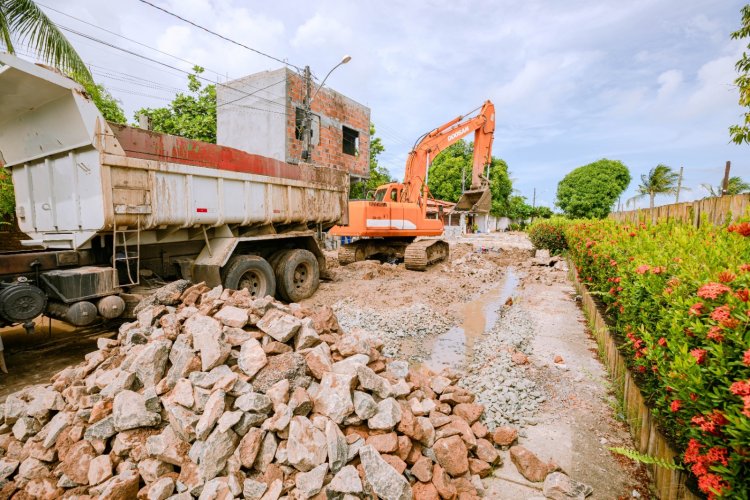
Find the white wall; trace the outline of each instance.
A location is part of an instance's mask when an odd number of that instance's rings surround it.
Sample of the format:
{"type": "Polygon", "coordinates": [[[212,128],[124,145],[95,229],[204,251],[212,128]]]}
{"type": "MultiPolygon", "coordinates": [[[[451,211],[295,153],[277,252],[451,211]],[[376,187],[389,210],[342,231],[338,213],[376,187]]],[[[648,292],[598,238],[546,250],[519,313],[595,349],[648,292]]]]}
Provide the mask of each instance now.
{"type": "Polygon", "coordinates": [[[262,72],[228,82],[217,86],[217,143],[286,162],[286,67],[277,70],[262,72]]]}

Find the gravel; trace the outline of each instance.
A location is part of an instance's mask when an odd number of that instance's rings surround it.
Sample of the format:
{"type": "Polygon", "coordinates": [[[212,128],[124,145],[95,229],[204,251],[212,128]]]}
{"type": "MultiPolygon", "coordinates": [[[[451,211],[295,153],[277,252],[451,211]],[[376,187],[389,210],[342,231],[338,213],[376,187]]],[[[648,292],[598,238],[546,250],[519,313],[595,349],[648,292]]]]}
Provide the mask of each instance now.
{"type": "Polygon", "coordinates": [[[538,408],[547,398],[542,388],[529,378],[528,365],[516,365],[511,358],[513,352],[522,352],[528,355],[531,351],[530,345],[535,329],[530,314],[519,305],[503,307],[495,324],[475,343],[473,356],[459,385],[474,391],[478,402],[485,405],[486,409],[482,419],[490,429],[505,425],[515,425],[521,427],[538,423],[534,417],[538,412],[538,408]]]}
{"type": "Polygon", "coordinates": [[[409,357],[412,361],[418,361],[429,355],[424,343],[419,340],[443,334],[455,324],[425,304],[419,303],[386,311],[378,311],[371,308],[359,308],[353,305],[352,299],[343,299],[334,304],[333,308],[339,323],[345,332],[360,328],[380,339],[384,342],[383,354],[388,357],[401,357],[404,351],[403,343],[408,342],[414,344],[409,357]]]}

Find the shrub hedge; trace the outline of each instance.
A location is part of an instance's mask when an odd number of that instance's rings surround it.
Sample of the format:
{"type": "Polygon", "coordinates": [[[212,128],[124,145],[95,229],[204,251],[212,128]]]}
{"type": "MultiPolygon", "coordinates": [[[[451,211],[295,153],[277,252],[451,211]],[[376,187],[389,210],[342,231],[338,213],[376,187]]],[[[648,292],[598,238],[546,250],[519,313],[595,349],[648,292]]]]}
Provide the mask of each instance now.
{"type": "Polygon", "coordinates": [[[725,226],[703,225],[699,228],[674,222],[654,224],[622,225],[610,220],[573,222],[565,230],[570,256],[582,280],[601,303],[632,369],[639,379],[639,384],[661,426],[683,453],[683,462],[696,476],[699,488],[711,498],[722,497],[748,499],[750,479],[750,227],[747,221],[725,226]]]}
{"type": "Polygon", "coordinates": [[[564,227],[570,222],[565,219],[557,218],[553,218],[548,220],[538,221],[532,224],[528,231],[529,238],[533,245],[538,249],[545,249],[549,250],[551,255],[556,255],[560,254],[567,248],[567,244],[564,231],[564,227]]]}

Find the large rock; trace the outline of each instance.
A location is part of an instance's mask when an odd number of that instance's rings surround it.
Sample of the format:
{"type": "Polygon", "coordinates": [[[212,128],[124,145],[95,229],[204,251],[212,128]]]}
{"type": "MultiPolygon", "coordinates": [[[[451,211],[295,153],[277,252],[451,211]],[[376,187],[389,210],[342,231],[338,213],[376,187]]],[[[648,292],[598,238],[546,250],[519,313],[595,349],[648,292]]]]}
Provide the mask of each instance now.
{"type": "Polygon", "coordinates": [[[312,349],[306,354],[305,359],[307,366],[312,374],[316,379],[320,380],[326,372],[331,372],[333,363],[330,349],[327,343],[323,342],[312,349]]]}
{"type": "Polygon", "coordinates": [[[360,391],[354,391],[353,396],[354,411],[359,418],[366,421],[377,413],[377,404],[373,398],[367,393],[360,391]]]}
{"type": "Polygon", "coordinates": [[[522,446],[512,446],[510,450],[511,459],[520,473],[528,480],[532,482],[543,482],[548,474],[559,469],[559,466],[553,462],[544,462],[528,449],[522,446]]]}
{"type": "Polygon", "coordinates": [[[327,420],[325,430],[328,454],[329,467],[332,473],[336,473],[346,464],[348,456],[348,445],[345,437],[338,425],[331,420],[327,420]]]}
{"type": "Polygon", "coordinates": [[[232,306],[226,305],[214,315],[214,318],[219,321],[224,325],[231,327],[240,328],[244,327],[247,323],[248,319],[248,315],[247,310],[232,306]]]}
{"type": "Polygon", "coordinates": [[[459,435],[454,435],[446,438],[438,439],[432,447],[438,462],[449,475],[456,477],[465,474],[468,470],[469,463],[467,459],[468,451],[464,442],[459,435]]]}
{"type": "Polygon", "coordinates": [[[73,481],[78,484],[84,485],[88,484],[88,475],[90,463],[96,456],[96,452],[91,444],[86,441],[78,441],[65,453],[65,457],[61,464],[60,471],[73,481]]]}
{"type": "Polygon", "coordinates": [[[518,431],[514,428],[505,426],[502,426],[495,429],[491,434],[492,440],[496,445],[504,447],[512,445],[517,439],[518,435],[518,431]]]}
{"type": "Polygon", "coordinates": [[[295,477],[295,485],[298,491],[304,495],[303,498],[309,498],[314,496],[322,489],[328,466],[324,463],[314,468],[308,472],[300,472],[295,477]]]}
{"type": "Polygon", "coordinates": [[[314,411],[328,417],[336,423],[341,424],[345,418],[354,411],[354,406],[351,394],[354,381],[354,376],[350,375],[337,374],[332,372],[327,372],[323,375],[318,393],[313,397],[314,407],[314,411]]]}
{"type": "Polygon", "coordinates": [[[389,465],[372,446],[366,445],[360,448],[359,455],[364,471],[365,479],[372,489],[373,492],[381,498],[392,500],[412,500],[412,490],[406,478],[389,465]]]}
{"type": "Polygon", "coordinates": [[[227,460],[235,450],[239,441],[239,436],[231,430],[224,432],[215,429],[208,437],[203,445],[198,468],[199,477],[205,482],[216,477],[226,464],[227,460]]]}
{"type": "Polygon", "coordinates": [[[543,488],[543,493],[547,499],[556,500],[568,500],[572,499],[579,500],[583,500],[593,493],[593,488],[587,484],[574,480],[565,474],[560,472],[552,472],[547,475],[544,481],[543,488]]]}
{"type": "Polygon", "coordinates": [[[242,371],[251,377],[255,376],[268,362],[266,354],[258,341],[251,338],[243,343],[240,352],[238,359],[238,365],[242,371]]]}
{"type": "Polygon", "coordinates": [[[252,468],[259,451],[263,438],[263,431],[257,428],[250,428],[241,441],[237,450],[240,462],[242,466],[248,469],[252,468]]]}
{"type": "Polygon", "coordinates": [[[132,368],[137,378],[145,388],[153,387],[161,380],[164,375],[169,354],[172,342],[166,339],[160,339],[155,341],[148,343],[142,351],[134,358],[132,368]]]}
{"type": "Polygon", "coordinates": [[[374,393],[381,398],[388,398],[391,394],[391,385],[386,379],[376,374],[373,370],[366,366],[357,366],[357,374],[360,384],[366,389],[374,393]]]}
{"type": "Polygon", "coordinates": [[[195,427],[195,434],[198,439],[205,440],[214,427],[225,410],[226,400],[226,394],[222,390],[217,390],[212,393],[205,404],[203,412],[195,427]]]}
{"type": "Polygon", "coordinates": [[[222,334],[221,323],[212,317],[206,316],[199,314],[195,314],[186,320],[184,326],[184,331],[192,336],[193,343],[193,347],[200,352],[202,367],[202,371],[207,371],[224,362],[227,358],[232,347],[221,340],[222,334]]]}
{"type": "Polygon", "coordinates": [[[266,313],[261,320],[257,323],[257,327],[280,343],[286,342],[293,338],[300,328],[301,324],[300,320],[291,315],[282,312],[275,309],[266,313]]]}
{"type": "Polygon", "coordinates": [[[351,465],[342,468],[333,478],[327,486],[328,490],[339,493],[356,495],[363,492],[362,484],[358,473],[355,467],[351,465]]]}
{"type": "Polygon", "coordinates": [[[115,429],[119,432],[140,427],[149,427],[157,425],[161,422],[160,414],[152,412],[147,409],[145,400],[143,396],[132,391],[127,390],[121,392],[115,396],[113,406],[113,421],[115,429]]]}
{"type": "Polygon", "coordinates": [[[272,401],[267,395],[254,392],[250,392],[238,397],[235,401],[235,407],[246,412],[250,412],[269,413],[272,408],[272,401]]]}
{"type": "Polygon", "coordinates": [[[453,414],[458,416],[462,418],[467,421],[469,425],[475,423],[481,416],[484,410],[484,406],[480,404],[474,403],[464,403],[458,404],[453,408],[453,414]]]}
{"type": "Polygon", "coordinates": [[[367,421],[369,429],[380,430],[391,430],[401,421],[402,413],[401,408],[396,400],[392,398],[388,398],[378,402],[376,413],[367,421]]]}
{"type": "Polygon", "coordinates": [[[295,352],[289,352],[268,358],[268,362],[257,374],[253,380],[252,383],[255,390],[263,393],[279,381],[283,379],[289,380],[292,391],[298,387],[307,387],[310,382],[310,378],[307,374],[307,367],[305,359],[302,355],[295,352]]]}
{"type": "Polygon", "coordinates": [[[305,417],[296,416],[291,419],[289,434],[289,439],[287,445],[287,459],[290,464],[297,469],[304,472],[308,472],[319,465],[325,463],[327,455],[327,443],[325,434],[314,426],[310,420],[305,417]]]}

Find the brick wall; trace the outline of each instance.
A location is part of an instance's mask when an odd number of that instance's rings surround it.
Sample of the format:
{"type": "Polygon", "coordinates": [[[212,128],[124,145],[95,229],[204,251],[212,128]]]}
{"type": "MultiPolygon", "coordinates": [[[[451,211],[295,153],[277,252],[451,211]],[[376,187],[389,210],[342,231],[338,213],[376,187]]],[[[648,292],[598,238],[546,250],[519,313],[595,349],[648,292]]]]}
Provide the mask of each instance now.
{"type": "MultiPolygon", "coordinates": [[[[312,163],[329,166],[349,171],[353,176],[369,177],[369,138],[370,109],[328,88],[324,87],[318,92],[312,105],[312,112],[320,118],[320,131],[318,141],[313,141],[312,163]],[[359,133],[359,141],[357,155],[344,153],[344,139],[343,130],[344,126],[359,133]]],[[[300,161],[302,149],[302,141],[297,139],[295,134],[296,118],[296,108],[302,108],[304,99],[304,78],[292,71],[287,69],[287,100],[286,147],[287,162],[300,161]]],[[[313,85],[313,94],[317,88],[313,85]]]]}

